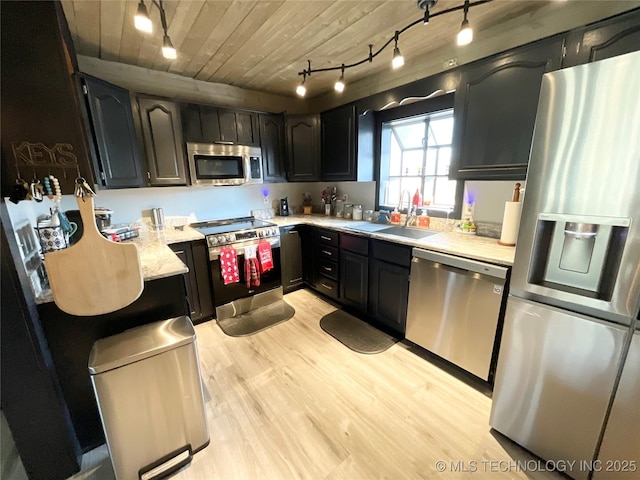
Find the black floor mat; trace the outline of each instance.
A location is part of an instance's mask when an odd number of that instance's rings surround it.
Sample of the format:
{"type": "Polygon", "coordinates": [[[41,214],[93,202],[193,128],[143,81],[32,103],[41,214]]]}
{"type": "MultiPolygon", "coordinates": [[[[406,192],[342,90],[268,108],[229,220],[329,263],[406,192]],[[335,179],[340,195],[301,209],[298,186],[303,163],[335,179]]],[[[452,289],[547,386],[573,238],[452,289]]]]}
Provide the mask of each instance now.
{"type": "Polygon", "coordinates": [[[399,341],[392,337],[361,320],[341,310],[337,310],[321,318],[320,325],[323,330],[335,338],[349,348],[359,353],[369,354],[381,353],[399,341]]]}
{"type": "Polygon", "coordinates": [[[230,336],[238,337],[251,335],[287,320],[294,316],[296,310],[283,300],[280,300],[271,304],[237,316],[218,321],[217,323],[224,333],[230,336]]]}

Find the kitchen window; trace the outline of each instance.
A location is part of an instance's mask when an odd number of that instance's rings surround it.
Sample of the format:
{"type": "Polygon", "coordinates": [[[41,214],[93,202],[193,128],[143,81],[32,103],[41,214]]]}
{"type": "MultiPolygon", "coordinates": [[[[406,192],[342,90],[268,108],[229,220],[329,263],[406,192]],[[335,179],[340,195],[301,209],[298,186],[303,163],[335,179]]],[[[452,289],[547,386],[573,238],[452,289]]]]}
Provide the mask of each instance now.
{"type": "MultiPolygon", "coordinates": [[[[417,189],[421,193],[424,208],[427,207],[430,216],[459,216],[462,190],[462,183],[448,178],[451,157],[454,120],[453,113],[453,94],[378,113],[379,148],[378,191],[378,208],[393,210],[399,205],[401,193],[408,190],[411,201],[417,189]]],[[[403,206],[407,205],[406,195],[403,199],[403,206]]]]}

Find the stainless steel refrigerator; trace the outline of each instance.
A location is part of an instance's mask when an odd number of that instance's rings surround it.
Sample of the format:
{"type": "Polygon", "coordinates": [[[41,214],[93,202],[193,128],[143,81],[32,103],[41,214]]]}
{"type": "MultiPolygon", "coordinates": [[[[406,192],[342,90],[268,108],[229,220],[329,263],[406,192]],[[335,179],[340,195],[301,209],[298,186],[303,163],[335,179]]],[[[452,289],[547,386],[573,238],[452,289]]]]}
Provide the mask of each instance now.
{"type": "Polygon", "coordinates": [[[544,460],[575,462],[566,473],[575,478],[640,478],[640,334],[637,329],[640,300],[640,52],[549,73],[543,77],[526,184],[526,189],[497,368],[490,425],[544,460]]]}

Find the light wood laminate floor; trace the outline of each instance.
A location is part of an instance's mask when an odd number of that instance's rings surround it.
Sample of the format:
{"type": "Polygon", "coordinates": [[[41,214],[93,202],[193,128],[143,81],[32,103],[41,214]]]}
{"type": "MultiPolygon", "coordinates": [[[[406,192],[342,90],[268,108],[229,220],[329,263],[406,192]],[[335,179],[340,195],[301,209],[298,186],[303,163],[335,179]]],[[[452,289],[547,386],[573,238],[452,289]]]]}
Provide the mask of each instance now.
{"type": "MultiPolygon", "coordinates": [[[[320,329],[319,319],[336,308],[307,290],[299,290],[284,297],[297,311],[292,319],[253,336],[238,338],[226,336],[213,321],[196,326],[211,444],[195,455],[191,464],[173,476],[174,480],[211,479],[392,479],[437,478],[445,479],[520,478],[542,479],[563,477],[554,472],[517,470],[516,461],[537,460],[527,452],[489,428],[490,397],[416,353],[416,348],[401,342],[381,354],[365,355],[354,353],[320,329]],[[472,470],[475,461],[475,472],[451,471],[454,464],[472,470]],[[444,462],[444,472],[438,470],[438,461],[444,462]]],[[[104,446],[84,456],[83,471],[72,479],[100,480],[114,477],[104,446]]]]}

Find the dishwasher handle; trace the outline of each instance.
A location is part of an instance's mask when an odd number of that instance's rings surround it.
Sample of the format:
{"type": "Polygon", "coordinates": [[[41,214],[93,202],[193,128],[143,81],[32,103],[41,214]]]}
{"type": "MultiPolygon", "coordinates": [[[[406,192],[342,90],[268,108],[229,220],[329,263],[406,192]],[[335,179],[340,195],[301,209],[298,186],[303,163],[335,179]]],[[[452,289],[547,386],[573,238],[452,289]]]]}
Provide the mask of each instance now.
{"type": "Polygon", "coordinates": [[[414,262],[418,262],[421,260],[425,260],[437,263],[464,271],[469,271],[501,279],[506,279],[508,268],[478,261],[441,253],[434,252],[417,248],[413,248],[412,253],[414,262]]]}

